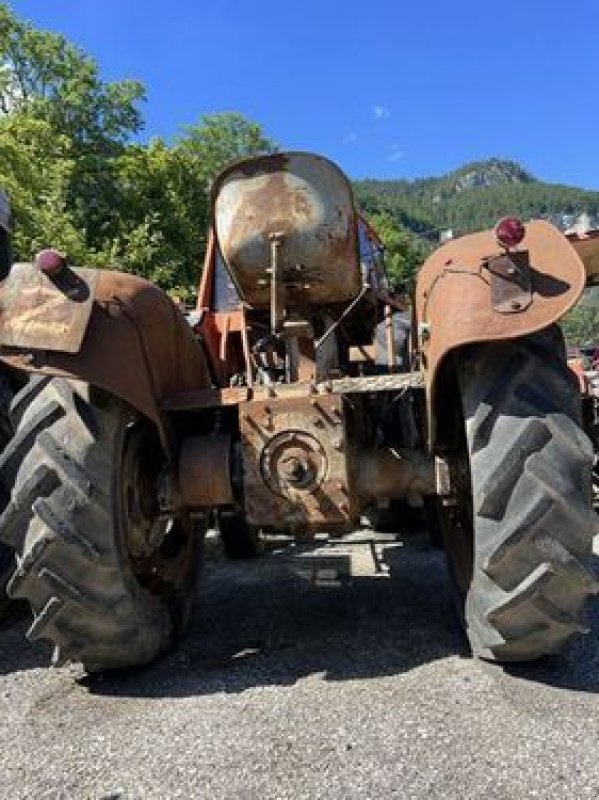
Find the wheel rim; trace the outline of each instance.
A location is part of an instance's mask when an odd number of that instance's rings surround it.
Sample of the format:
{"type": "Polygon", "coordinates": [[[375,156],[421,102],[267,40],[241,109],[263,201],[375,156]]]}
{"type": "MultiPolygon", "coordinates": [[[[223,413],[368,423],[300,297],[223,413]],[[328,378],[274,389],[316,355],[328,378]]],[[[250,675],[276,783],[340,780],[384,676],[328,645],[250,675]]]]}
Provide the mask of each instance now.
{"type": "Polygon", "coordinates": [[[188,518],[170,518],[161,513],[157,498],[158,481],[165,465],[165,459],[156,437],[149,430],[134,426],[128,429],[125,439],[122,463],[121,490],[121,514],[125,544],[134,576],[141,585],[152,594],[161,595],[177,593],[187,585],[195,568],[195,554],[196,546],[194,526],[188,518]]]}

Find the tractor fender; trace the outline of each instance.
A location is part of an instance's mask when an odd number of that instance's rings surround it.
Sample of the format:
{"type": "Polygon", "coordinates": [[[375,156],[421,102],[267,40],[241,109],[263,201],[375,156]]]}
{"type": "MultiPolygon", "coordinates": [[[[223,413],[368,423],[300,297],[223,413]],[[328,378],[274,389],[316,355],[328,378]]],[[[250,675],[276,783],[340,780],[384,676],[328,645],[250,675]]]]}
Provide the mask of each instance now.
{"type": "Polygon", "coordinates": [[[27,372],[64,377],[85,382],[109,392],[132,406],[156,424],[164,443],[168,440],[162,406],[173,396],[209,387],[211,383],[206,358],[187,321],[167,295],[153,284],[137,276],[114,271],[65,268],[57,278],[49,277],[32,265],[14,265],[8,277],[0,286],[0,360],[10,367],[27,372]]]}
{"type": "Polygon", "coordinates": [[[546,221],[536,220],[526,224],[526,236],[518,247],[507,251],[498,243],[493,229],[446,242],[429,257],[419,272],[416,290],[416,315],[418,342],[425,379],[429,445],[434,449],[438,438],[438,418],[449,398],[444,397],[443,387],[449,355],[461,347],[474,343],[516,338],[534,333],[559,320],[578,300],[585,286],[586,272],[580,256],[560,231],[546,221]],[[519,278],[521,264],[523,279],[519,278]]]}

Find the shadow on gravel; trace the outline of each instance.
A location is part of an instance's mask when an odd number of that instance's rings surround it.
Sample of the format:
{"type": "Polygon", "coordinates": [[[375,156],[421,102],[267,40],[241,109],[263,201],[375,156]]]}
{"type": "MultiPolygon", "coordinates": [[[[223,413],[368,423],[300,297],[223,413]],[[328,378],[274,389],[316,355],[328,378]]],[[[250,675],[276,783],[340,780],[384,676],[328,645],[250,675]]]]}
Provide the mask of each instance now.
{"type": "Polygon", "coordinates": [[[41,643],[37,643],[33,646],[25,641],[25,634],[31,623],[29,611],[25,604],[15,603],[5,610],[0,618],[0,676],[23,670],[35,669],[47,667],[50,661],[50,647],[41,643]]]}
{"type": "MultiPolygon", "coordinates": [[[[212,561],[207,566],[200,606],[187,636],[175,651],[148,667],[84,677],[79,680],[92,693],[111,696],[149,697],[181,697],[220,693],[238,693],[253,687],[288,686],[309,675],[319,675],[330,681],[358,680],[402,673],[452,655],[468,657],[468,646],[454,616],[452,591],[443,554],[418,537],[385,547],[383,553],[390,575],[348,577],[336,582],[327,579],[327,557],[318,580],[298,564],[292,550],[284,550],[251,562],[212,561]]],[[[576,638],[565,653],[531,663],[488,667],[521,680],[582,692],[599,693],[599,595],[589,605],[590,635],[576,638]]],[[[24,640],[30,616],[22,607],[0,619],[0,676],[22,670],[46,668],[50,660],[50,647],[42,642],[31,645],[24,640]]],[[[331,549],[331,567],[342,558],[331,549]]],[[[599,576],[599,558],[594,558],[595,571],[599,576]]]]}
{"type": "Polygon", "coordinates": [[[203,607],[178,650],[148,668],[82,678],[82,683],[95,693],[121,696],[160,697],[242,692],[248,688],[291,685],[308,675],[321,675],[329,681],[355,680],[397,674],[451,655],[467,655],[467,645],[455,621],[452,605],[452,594],[443,553],[417,541],[406,546],[397,545],[385,547],[384,558],[390,569],[390,576],[352,577],[340,585],[319,585],[297,574],[297,561],[284,551],[252,562],[225,562],[209,564],[202,594],[203,607]]]}

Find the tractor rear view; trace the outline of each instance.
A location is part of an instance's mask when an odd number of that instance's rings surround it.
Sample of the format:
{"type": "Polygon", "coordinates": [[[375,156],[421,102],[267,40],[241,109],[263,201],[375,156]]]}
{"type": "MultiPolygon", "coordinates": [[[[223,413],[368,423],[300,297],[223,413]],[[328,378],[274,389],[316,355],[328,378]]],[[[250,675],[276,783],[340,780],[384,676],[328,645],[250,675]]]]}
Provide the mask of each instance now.
{"type": "Polygon", "coordinates": [[[368,508],[422,496],[441,529],[473,653],[498,661],[528,660],[556,650],[584,626],[584,599],[599,588],[586,563],[597,524],[590,502],[592,448],[581,428],[579,393],[568,369],[557,321],[577,301],[585,282],[584,264],[567,240],[547,223],[504,220],[495,229],[446,243],[429,258],[420,271],[412,315],[388,289],[380,242],[356,212],[350,184],[334,163],[315,155],[287,152],[232,164],[214,182],[209,243],[195,311],[186,319],[164,293],[144,280],[120,273],[73,268],[61,254],[45,250],[32,265],[15,265],[0,289],[2,365],[16,389],[9,411],[12,435],[0,462],[3,505],[0,538],[18,553],[8,593],[28,600],[34,613],[28,636],[52,641],[55,663],[79,659],[89,671],[146,663],[171,646],[190,615],[206,526],[215,515],[230,554],[250,553],[260,530],[307,537],[324,530],[337,537],[355,528],[368,508]]]}

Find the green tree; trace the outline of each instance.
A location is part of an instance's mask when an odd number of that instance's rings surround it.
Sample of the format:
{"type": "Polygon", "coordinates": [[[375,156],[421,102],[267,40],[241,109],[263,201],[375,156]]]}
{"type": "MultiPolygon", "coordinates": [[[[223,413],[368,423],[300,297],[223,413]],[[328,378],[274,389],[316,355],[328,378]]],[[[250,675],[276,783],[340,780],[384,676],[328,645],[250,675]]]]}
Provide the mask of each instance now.
{"type": "Polygon", "coordinates": [[[110,235],[105,237],[111,263],[145,276],[166,289],[173,289],[181,297],[188,297],[195,288],[205,249],[205,238],[209,220],[209,195],[211,183],[219,170],[233,159],[273,150],[274,144],[265,137],[260,126],[237,114],[228,113],[205,116],[199,124],[185,128],[186,132],[170,148],[160,139],[154,139],[147,146],[131,145],[113,162],[112,200],[116,213],[110,225],[110,235]]]}
{"type": "Polygon", "coordinates": [[[368,214],[368,221],[381,239],[385,248],[385,262],[391,286],[396,289],[405,287],[409,289],[413,285],[418,270],[426,255],[427,249],[424,243],[398,223],[389,212],[382,211],[368,214]]]}
{"type": "Polygon", "coordinates": [[[36,29],[31,25],[18,19],[5,4],[0,4],[0,113],[7,114],[26,108],[29,113],[48,122],[58,132],[68,137],[70,153],[78,156],[87,153],[112,154],[143,126],[138,104],[145,97],[142,85],[135,81],[105,82],[100,79],[96,62],[60,35],[36,29]]]}
{"type": "Polygon", "coordinates": [[[131,137],[143,127],[139,105],[145,94],[142,86],[135,81],[102,82],[95,62],[61,36],[34,28],[16,17],[4,3],[0,7],[0,183],[12,197],[15,226],[14,239],[17,258],[29,259],[38,248],[51,245],[64,249],[75,263],[113,267],[140,274],[185,297],[194,290],[203,255],[208,218],[209,188],[214,176],[225,164],[237,158],[275,149],[258,125],[233,112],[203,117],[196,125],[188,126],[171,147],[158,138],[145,145],[131,143],[131,137]]]}
{"type": "Polygon", "coordinates": [[[48,122],[29,116],[25,113],[15,112],[0,120],[0,184],[7,192],[10,198],[15,222],[13,244],[16,260],[28,260],[38,249],[52,245],[66,250],[78,260],[85,258],[86,250],[82,235],[76,226],[67,206],[68,190],[74,168],[74,160],[67,155],[69,146],[68,139],[56,133],[48,122]]]}
{"type": "Polygon", "coordinates": [[[576,306],[561,319],[560,323],[568,346],[580,346],[599,343],[599,287],[594,287],[585,291],[584,295],[576,306]]]}
{"type": "Polygon", "coordinates": [[[250,121],[236,111],[203,116],[198,124],[184,126],[185,135],[177,141],[176,146],[183,153],[192,160],[198,173],[202,173],[206,179],[211,180],[219,170],[231,162],[241,158],[264,153],[274,152],[277,148],[274,142],[266,137],[260,125],[250,121]]]}
{"type": "Polygon", "coordinates": [[[208,200],[206,182],[188,156],[177,147],[170,148],[160,139],[154,139],[146,146],[130,145],[114,163],[113,188],[117,212],[104,239],[104,247],[108,261],[118,267],[144,276],[167,289],[176,289],[181,296],[189,295],[194,288],[205,245],[205,232],[208,216],[208,200]]]}

